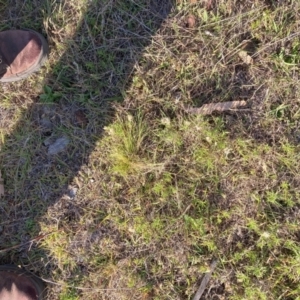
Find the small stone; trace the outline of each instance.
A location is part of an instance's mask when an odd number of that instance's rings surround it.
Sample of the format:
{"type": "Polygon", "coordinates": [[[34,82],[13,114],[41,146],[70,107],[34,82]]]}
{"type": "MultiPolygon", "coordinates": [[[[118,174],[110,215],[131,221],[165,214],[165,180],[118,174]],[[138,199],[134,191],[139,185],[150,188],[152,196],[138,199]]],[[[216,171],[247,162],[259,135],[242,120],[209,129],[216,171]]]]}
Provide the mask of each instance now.
{"type": "Polygon", "coordinates": [[[48,154],[51,155],[55,155],[59,153],[60,152],[64,151],[68,145],[70,141],[67,137],[61,137],[63,138],[58,138],[54,143],[49,146],[48,150],[48,154]]]}
{"type": "Polygon", "coordinates": [[[74,199],[77,193],[78,189],[73,187],[70,187],[68,190],[68,196],[73,199],[73,197],[74,199]]]}
{"type": "Polygon", "coordinates": [[[53,127],[53,125],[51,121],[47,118],[43,118],[40,120],[40,124],[42,131],[51,131],[53,127]]]}
{"type": "Polygon", "coordinates": [[[43,142],[44,145],[48,147],[48,146],[52,144],[50,143],[53,143],[53,137],[51,136],[49,137],[47,137],[43,142]]]}

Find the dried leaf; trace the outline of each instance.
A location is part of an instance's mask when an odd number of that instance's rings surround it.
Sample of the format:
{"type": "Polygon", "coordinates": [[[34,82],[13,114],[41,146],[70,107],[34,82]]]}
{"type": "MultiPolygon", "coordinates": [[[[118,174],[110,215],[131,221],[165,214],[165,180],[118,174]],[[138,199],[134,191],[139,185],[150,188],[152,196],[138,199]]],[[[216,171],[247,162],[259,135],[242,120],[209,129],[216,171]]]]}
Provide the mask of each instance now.
{"type": "Polygon", "coordinates": [[[186,20],[186,27],[190,28],[194,28],[196,23],[196,20],[194,15],[189,15],[186,20]]]}
{"type": "Polygon", "coordinates": [[[3,196],[4,196],[4,187],[3,180],[1,174],[1,170],[0,172],[0,197],[3,196]]]}
{"type": "Polygon", "coordinates": [[[217,112],[222,112],[231,110],[246,106],[248,102],[244,101],[229,101],[231,102],[214,103],[206,104],[199,108],[190,108],[186,109],[186,112],[191,113],[206,115],[212,114],[214,112],[219,111],[217,112]]]}
{"type": "Polygon", "coordinates": [[[213,5],[213,1],[211,0],[207,0],[206,3],[206,8],[207,10],[211,10],[213,5]]]}
{"type": "Polygon", "coordinates": [[[242,50],[238,52],[238,54],[241,59],[244,63],[248,65],[253,64],[253,58],[249,55],[248,54],[246,51],[242,50]]]}
{"type": "Polygon", "coordinates": [[[75,120],[77,124],[83,127],[86,127],[88,123],[88,120],[86,114],[81,110],[76,110],[74,116],[75,114],[75,120]]]}

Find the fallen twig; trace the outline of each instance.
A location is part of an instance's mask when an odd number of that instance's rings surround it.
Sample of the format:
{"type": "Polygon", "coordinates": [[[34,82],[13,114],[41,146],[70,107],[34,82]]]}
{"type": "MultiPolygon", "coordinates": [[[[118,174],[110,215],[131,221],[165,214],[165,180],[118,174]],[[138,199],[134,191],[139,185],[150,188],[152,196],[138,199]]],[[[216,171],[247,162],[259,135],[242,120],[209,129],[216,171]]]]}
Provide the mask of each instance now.
{"type": "Polygon", "coordinates": [[[210,271],[206,273],[205,274],[202,280],[201,284],[194,297],[193,300],[200,300],[201,297],[211,277],[213,272],[216,267],[217,263],[217,260],[213,260],[210,266],[210,271]]]}
{"type": "Polygon", "coordinates": [[[243,100],[241,101],[233,101],[217,103],[213,103],[205,104],[199,108],[197,108],[191,107],[183,109],[188,113],[192,113],[197,114],[207,115],[212,114],[212,113],[217,111],[220,112],[228,111],[240,108],[241,107],[245,107],[247,104],[247,102],[243,100]]]}
{"type": "Polygon", "coordinates": [[[0,197],[3,196],[4,196],[4,186],[2,177],[1,172],[0,170],[0,197]]]}
{"type": "Polygon", "coordinates": [[[60,282],[55,282],[51,280],[41,277],[40,276],[41,281],[42,279],[43,281],[57,286],[66,287],[78,290],[85,291],[113,291],[130,290],[141,289],[145,287],[145,285],[136,287],[128,288],[92,288],[76,286],[66,284],[58,283],[60,282]]]}
{"type": "Polygon", "coordinates": [[[49,232],[51,233],[43,234],[42,234],[24,243],[21,243],[17,245],[3,249],[0,249],[0,254],[5,252],[20,248],[21,248],[29,244],[33,244],[31,243],[36,242],[40,240],[53,233],[54,232],[49,232]]]}

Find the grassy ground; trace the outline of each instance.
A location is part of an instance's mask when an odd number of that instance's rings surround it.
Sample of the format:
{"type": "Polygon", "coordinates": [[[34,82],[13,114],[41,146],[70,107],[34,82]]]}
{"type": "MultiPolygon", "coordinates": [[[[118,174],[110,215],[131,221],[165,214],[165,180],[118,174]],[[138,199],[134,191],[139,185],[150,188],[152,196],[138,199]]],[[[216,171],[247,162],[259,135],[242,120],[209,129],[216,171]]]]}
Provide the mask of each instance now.
{"type": "Polygon", "coordinates": [[[40,73],[22,82],[0,86],[0,166],[5,182],[6,193],[0,204],[0,262],[19,264],[38,274],[48,283],[48,298],[64,300],[91,299],[192,299],[212,259],[218,259],[218,265],[202,299],[300,299],[300,230],[299,121],[300,3],[296,1],[220,1],[92,0],[53,1],[47,0],[17,1],[1,1],[0,29],[27,27],[40,31],[47,36],[51,50],[49,61],[40,73]],[[198,107],[202,104],[246,99],[248,108],[204,117],[187,113],[185,107],[198,107]],[[58,139],[64,139],[67,145],[56,155],[49,154],[49,147],[58,139]],[[253,63],[243,61],[241,50],[252,56],[253,63]]]}

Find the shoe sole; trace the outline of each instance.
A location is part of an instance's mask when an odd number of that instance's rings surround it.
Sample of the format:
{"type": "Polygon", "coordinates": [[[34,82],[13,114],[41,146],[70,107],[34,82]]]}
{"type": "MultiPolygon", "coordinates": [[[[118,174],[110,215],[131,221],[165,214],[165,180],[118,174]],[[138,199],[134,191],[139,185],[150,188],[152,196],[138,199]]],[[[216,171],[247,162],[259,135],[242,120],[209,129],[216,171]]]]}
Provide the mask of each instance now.
{"type": "Polygon", "coordinates": [[[49,51],[49,47],[47,42],[45,38],[39,33],[33,30],[29,29],[21,29],[24,30],[30,31],[36,34],[39,38],[42,44],[42,47],[40,55],[36,63],[34,64],[28,69],[27,70],[15,75],[8,78],[0,78],[0,82],[5,83],[13,82],[25,79],[26,78],[40,69],[48,58],[49,51]]]}
{"type": "Polygon", "coordinates": [[[29,272],[14,265],[0,265],[0,272],[2,271],[9,272],[25,276],[31,281],[35,288],[37,292],[38,296],[38,300],[44,300],[45,298],[45,290],[46,292],[45,286],[41,279],[33,274],[29,272]]]}

